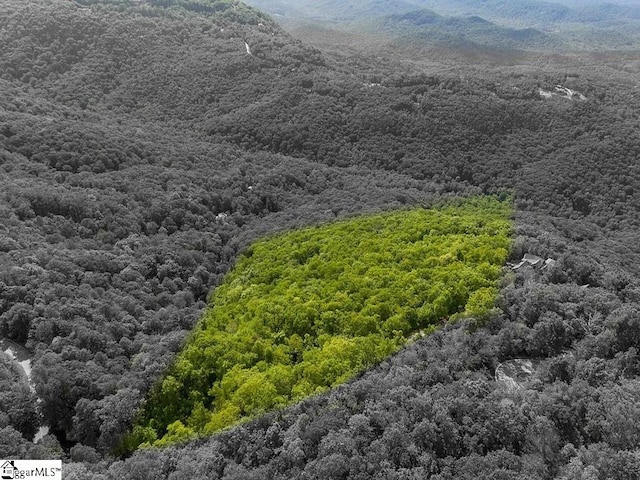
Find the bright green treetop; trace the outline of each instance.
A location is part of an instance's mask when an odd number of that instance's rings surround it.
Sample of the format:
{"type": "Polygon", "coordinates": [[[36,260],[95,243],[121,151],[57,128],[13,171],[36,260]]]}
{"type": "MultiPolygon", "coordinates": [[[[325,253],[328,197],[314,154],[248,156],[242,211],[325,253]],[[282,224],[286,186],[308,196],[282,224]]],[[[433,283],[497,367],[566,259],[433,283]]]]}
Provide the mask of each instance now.
{"type": "Polygon", "coordinates": [[[211,296],[210,305],[165,378],[154,389],[134,430],[125,441],[126,450],[142,444],[164,445],[213,432],[336,386],[395,352],[416,331],[432,328],[441,320],[454,316],[484,317],[493,309],[500,272],[510,245],[510,204],[491,197],[467,200],[432,209],[423,208],[364,216],[282,234],[254,242],[211,296]]]}

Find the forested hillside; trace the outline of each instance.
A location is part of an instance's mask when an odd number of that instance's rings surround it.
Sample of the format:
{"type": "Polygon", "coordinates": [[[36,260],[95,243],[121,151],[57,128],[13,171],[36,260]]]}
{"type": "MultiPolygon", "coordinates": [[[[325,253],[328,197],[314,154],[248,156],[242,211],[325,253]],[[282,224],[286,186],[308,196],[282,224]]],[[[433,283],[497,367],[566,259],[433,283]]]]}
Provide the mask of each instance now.
{"type": "Polygon", "coordinates": [[[441,208],[419,209],[362,217],[296,231],[253,243],[211,297],[210,305],[165,377],[153,389],[131,434],[124,439],[122,449],[131,450],[140,446],[162,446],[212,433],[331,389],[380,362],[405,345],[411,336],[426,334],[448,319],[472,317],[479,321],[493,313],[500,271],[510,248],[509,204],[489,198],[441,208]]]}
{"type": "Polygon", "coordinates": [[[0,457],[64,458],[67,478],[403,478],[480,478],[496,472],[506,478],[626,478],[639,472],[638,329],[640,192],[637,71],[640,60],[635,54],[568,59],[558,58],[556,64],[492,68],[438,63],[438,58],[391,60],[375,54],[326,53],[296,41],[258,13],[235,15],[232,1],[219,10],[156,6],[84,5],[63,1],[7,1],[0,3],[0,270],[0,334],[33,350],[32,379],[40,413],[34,412],[33,397],[12,362],[3,357],[0,457]],[[245,247],[262,236],[343,217],[421,204],[428,206],[457,196],[512,193],[516,224],[511,259],[515,264],[526,252],[558,261],[542,271],[526,267],[504,274],[497,314],[483,327],[469,319],[420,340],[343,386],[207,439],[116,460],[109,455],[131,427],[136,412],[155,383],[165,374],[204,309],[209,291],[220,282],[245,247]],[[495,378],[496,366],[514,360],[531,360],[535,371],[514,390],[495,378]],[[40,422],[50,426],[51,433],[35,444],[30,441],[40,422]]]}

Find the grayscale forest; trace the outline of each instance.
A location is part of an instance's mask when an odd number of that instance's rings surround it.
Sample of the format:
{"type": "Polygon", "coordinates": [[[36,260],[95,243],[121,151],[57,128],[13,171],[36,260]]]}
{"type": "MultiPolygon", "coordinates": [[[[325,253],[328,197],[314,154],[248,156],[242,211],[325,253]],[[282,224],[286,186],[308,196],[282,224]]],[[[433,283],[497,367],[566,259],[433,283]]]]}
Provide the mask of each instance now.
{"type": "MultiPolygon", "coordinates": [[[[64,479],[479,479],[640,479],[640,104],[639,7],[632,2],[597,7],[569,2],[450,2],[448,11],[435,1],[359,2],[360,9],[338,9],[333,2],[300,2],[295,15],[289,2],[262,2],[253,8],[234,0],[4,0],[0,2],[0,333],[3,350],[22,348],[30,371],[9,354],[0,352],[0,458],[62,459],[64,479]],[[458,302],[430,328],[338,386],[274,408],[254,408],[249,419],[209,435],[184,436],[164,447],[138,448],[142,412],[167,375],[221,285],[260,240],[304,228],[416,207],[433,208],[479,198],[511,204],[510,247],[497,284],[494,308],[480,315],[464,315],[458,302]]],[[[215,408],[214,391],[188,401],[215,408]]],[[[302,264],[318,252],[291,252],[302,264]]]]}

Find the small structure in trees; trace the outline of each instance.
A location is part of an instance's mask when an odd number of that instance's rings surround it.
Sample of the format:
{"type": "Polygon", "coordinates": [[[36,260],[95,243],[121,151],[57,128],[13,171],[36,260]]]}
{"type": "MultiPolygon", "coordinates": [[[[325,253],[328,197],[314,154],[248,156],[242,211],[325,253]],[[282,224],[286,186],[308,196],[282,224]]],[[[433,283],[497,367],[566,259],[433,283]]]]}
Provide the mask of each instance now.
{"type": "Polygon", "coordinates": [[[521,261],[518,263],[512,266],[512,270],[518,270],[525,266],[529,266],[538,269],[543,269],[552,267],[556,265],[556,260],[550,258],[544,259],[536,255],[525,253],[521,261]]]}
{"type": "Polygon", "coordinates": [[[536,372],[536,364],[537,362],[530,359],[513,359],[500,363],[495,370],[495,381],[501,383],[510,392],[514,392],[523,388],[524,383],[530,379],[536,372]]]}

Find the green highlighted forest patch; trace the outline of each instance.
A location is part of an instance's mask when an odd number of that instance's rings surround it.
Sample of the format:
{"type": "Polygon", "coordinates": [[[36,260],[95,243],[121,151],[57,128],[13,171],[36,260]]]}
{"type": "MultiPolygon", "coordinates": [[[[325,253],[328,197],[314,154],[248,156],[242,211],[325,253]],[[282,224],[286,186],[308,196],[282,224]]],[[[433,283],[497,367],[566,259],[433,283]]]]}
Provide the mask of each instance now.
{"type": "Polygon", "coordinates": [[[209,307],[165,377],[152,392],[135,427],[122,446],[127,451],[142,445],[164,445],[213,432],[336,386],[394,353],[416,331],[432,328],[441,320],[453,316],[484,316],[494,307],[500,273],[510,245],[510,204],[490,197],[463,201],[436,208],[420,208],[365,216],[281,234],[255,242],[244,254],[212,295],[209,307]]]}

